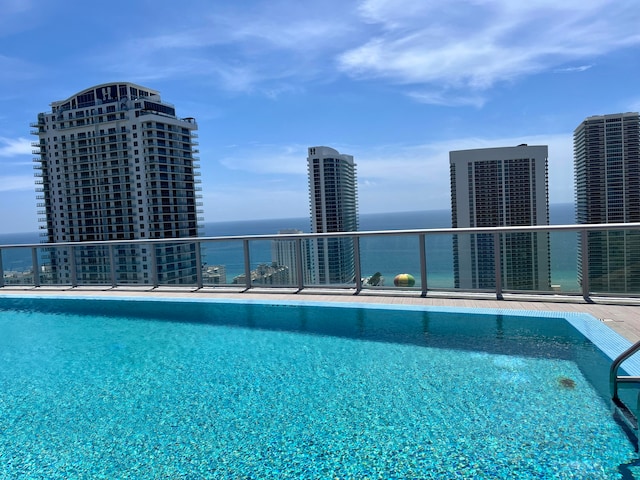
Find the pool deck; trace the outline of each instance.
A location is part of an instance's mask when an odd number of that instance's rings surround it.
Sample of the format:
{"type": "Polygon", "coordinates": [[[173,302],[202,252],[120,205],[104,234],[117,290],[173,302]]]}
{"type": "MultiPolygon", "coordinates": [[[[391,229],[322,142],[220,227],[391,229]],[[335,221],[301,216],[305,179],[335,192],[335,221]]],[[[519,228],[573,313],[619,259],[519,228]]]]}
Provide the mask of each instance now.
{"type": "Polygon", "coordinates": [[[640,298],[592,298],[588,303],[580,296],[548,295],[505,295],[504,300],[498,300],[493,296],[468,295],[438,293],[421,297],[419,292],[401,292],[390,290],[364,291],[357,295],[348,290],[332,290],[316,289],[299,292],[289,289],[261,289],[255,288],[247,292],[222,287],[214,288],[204,288],[196,291],[186,288],[163,287],[152,289],[145,287],[79,287],[75,288],[61,287],[28,287],[6,286],[0,289],[0,295],[45,295],[68,296],[106,296],[162,298],[205,298],[270,301],[275,303],[285,301],[342,302],[379,304],[469,308],[506,309],[537,311],[587,313],[605,323],[609,327],[632,342],[640,341],[640,298]]]}

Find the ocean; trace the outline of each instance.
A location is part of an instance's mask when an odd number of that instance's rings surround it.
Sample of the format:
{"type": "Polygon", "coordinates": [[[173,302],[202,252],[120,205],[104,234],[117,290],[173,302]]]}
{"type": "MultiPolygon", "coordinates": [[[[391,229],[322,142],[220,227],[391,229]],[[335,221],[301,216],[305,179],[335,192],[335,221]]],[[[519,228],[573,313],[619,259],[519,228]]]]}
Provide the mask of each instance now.
{"type": "MultiPolygon", "coordinates": [[[[409,273],[418,279],[420,275],[418,243],[416,237],[391,236],[382,238],[363,238],[360,245],[362,274],[366,277],[379,271],[385,279],[385,285],[392,285],[393,277],[400,273],[409,273]]],[[[365,231],[431,228],[447,228],[451,226],[451,214],[449,210],[433,210],[429,211],[402,212],[360,215],[360,230],[365,231]]],[[[577,281],[577,235],[573,233],[551,233],[551,248],[552,284],[559,285],[563,292],[579,292],[577,281]]],[[[221,236],[274,234],[283,229],[296,229],[306,232],[310,232],[310,221],[308,217],[295,218],[205,223],[204,235],[214,237],[221,236]]],[[[451,235],[439,235],[427,239],[428,288],[453,288],[453,256],[451,235]]],[[[225,265],[227,278],[229,284],[235,276],[244,273],[242,247],[240,242],[226,242],[214,245],[205,246],[205,262],[209,265],[225,265]]],[[[7,250],[2,252],[4,270],[26,271],[31,268],[31,253],[27,249],[7,250]]],[[[271,241],[251,241],[250,252],[252,269],[258,264],[271,264],[271,241]]],[[[573,224],[575,220],[573,204],[556,204],[550,206],[550,223],[554,225],[573,224]]],[[[0,245],[31,243],[39,243],[39,232],[0,234],[0,245]]]]}

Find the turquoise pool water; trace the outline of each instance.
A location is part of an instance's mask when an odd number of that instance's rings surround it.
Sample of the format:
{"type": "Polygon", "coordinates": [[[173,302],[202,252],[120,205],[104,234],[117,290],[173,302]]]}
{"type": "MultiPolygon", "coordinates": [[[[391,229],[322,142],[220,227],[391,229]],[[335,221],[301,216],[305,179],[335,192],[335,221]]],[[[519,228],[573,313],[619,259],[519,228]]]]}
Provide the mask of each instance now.
{"type": "Polygon", "coordinates": [[[594,320],[468,312],[216,302],[15,298],[0,299],[0,478],[568,478],[591,479],[632,478],[637,454],[621,428],[613,421],[605,395],[609,359],[574,327],[581,323],[596,330],[604,327],[594,320]]]}

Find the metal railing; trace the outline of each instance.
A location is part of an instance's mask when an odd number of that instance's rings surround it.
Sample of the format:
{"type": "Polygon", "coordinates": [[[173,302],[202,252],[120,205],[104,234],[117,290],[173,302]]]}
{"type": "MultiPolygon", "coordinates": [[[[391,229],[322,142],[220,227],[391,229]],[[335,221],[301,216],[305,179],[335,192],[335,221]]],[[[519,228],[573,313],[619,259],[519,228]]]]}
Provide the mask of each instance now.
{"type": "MultiPolygon", "coordinates": [[[[368,285],[362,274],[362,257],[370,254],[361,246],[364,240],[398,237],[417,240],[414,244],[419,273],[415,287],[400,287],[408,290],[417,291],[425,297],[429,291],[442,290],[462,291],[456,286],[443,287],[429,285],[430,273],[428,266],[430,258],[439,255],[426,248],[429,241],[437,237],[450,236],[452,240],[467,235],[491,239],[492,248],[486,251],[476,251],[477,256],[493,257],[493,286],[465,290],[488,292],[501,299],[504,293],[515,289],[505,279],[506,269],[513,269],[514,260],[504,257],[510,252],[502,243],[511,234],[538,234],[575,233],[576,270],[578,290],[572,293],[588,299],[593,292],[590,282],[590,270],[597,261],[597,269],[616,271],[617,278],[640,280],[640,261],[623,249],[622,253],[614,248],[603,266],[601,245],[613,246],[640,241],[640,223],[571,225],[397,230],[315,234],[311,233],[185,238],[178,238],[0,245],[0,287],[17,284],[39,287],[46,284],[75,287],[86,285],[144,285],[152,287],[177,284],[199,289],[206,286],[235,285],[248,290],[257,286],[293,287],[299,290],[325,287],[351,289],[356,295],[364,289],[387,288],[368,285]],[[318,284],[310,273],[316,267],[308,253],[314,240],[338,237],[350,239],[353,245],[352,253],[353,281],[339,284],[318,284]],[[252,246],[258,242],[292,241],[294,265],[287,265],[289,275],[287,280],[275,280],[268,284],[257,278],[252,262],[252,246]],[[241,250],[241,267],[237,280],[229,284],[224,277],[216,281],[207,267],[205,252],[223,246],[233,245],[237,252],[241,250]],[[12,268],[3,268],[3,256],[27,249],[31,254],[30,263],[16,276],[12,268]],[[600,235],[597,240],[600,250],[589,248],[595,246],[592,234],[600,235]],[[85,256],[90,256],[95,259],[88,263],[85,256]],[[183,248],[182,253],[176,254],[174,250],[183,248]],[[617,237],[610,237],[616,231],[617,237]]],[[[640,295],[640,287],[636,292],[635,287],[621,291],[597,291],[598,294],[623,294],[627,296],[640,295]]],[[[536,289],[534,293],[558,293],[548,286],[536,289]]],[[[218,266],[224,271],[225,264],[220,261],[218,266]]]]}
{"type": "Polygon", "coordinates": [[[619,375],[619,370],[623,362],[635,354],[640,350],[640,340],[623,352],[615,359],[610,367],[609,380],[612,405],[614,410],[614,415],[617,414],[618,418],[622,420],[635,436],[635,441],[636,451],[638,448],[638,412],[640,405],[640,397],[638,397],[638,401],[635,405],[631,405],[620,398],[619,393],[619,384],[630,385],[637,387],[640,385],[640,376],[626,375],[619,375]]]}
{"type": "Polygon", "coordinates": [[[613,401],[620,401],[618,391],[618,383],[629,383],[640,384],[640,376],[618,375],[618,370],[624,361],[640,351],[640,340],[623,352],[614,360],[610,368],[610,390],[613,401]]]}

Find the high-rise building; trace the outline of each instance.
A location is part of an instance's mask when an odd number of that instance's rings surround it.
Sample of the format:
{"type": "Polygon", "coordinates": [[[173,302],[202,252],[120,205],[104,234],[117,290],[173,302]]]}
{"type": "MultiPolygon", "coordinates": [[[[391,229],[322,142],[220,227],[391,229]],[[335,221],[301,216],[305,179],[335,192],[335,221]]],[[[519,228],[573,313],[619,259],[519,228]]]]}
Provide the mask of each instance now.
{"type": "MultiPolygon", "coordinates": [[[[334,149],[322,146],[308,148],[308,170],[312,233],[351,232],[358,230],[358,217],[356,167],[352,155],[341,154],[334,149]]],[[[352,283],[355,277],[354,262],[354,246],[351,238],[326,238],[310,242],[309,267],[313,284],[339,284],[352,283]]]]}
{"type": "MultiPolygon", "coordinates": [[[[574,131],[574,157],[576,196],[576,224],[595,224],[640,222],[640,115],[636,112],[587,117],[574,131]]],[[[589,289],[593,292],[640,292],[640,236],[637,232],[611,231],[607,232],[588,232],[588,255],[589,289]]],[[[582,272],[578,273],[582,282],[582,272]]]]}
{"type": "MultiPolygon", "coordinates": [[[[196,237],[201,229],[199,214],[199,167],[195,153],[197,122],[192,118],[177,118],[174,106],[161,100],[159,92],[133,83],[119,82],[90,87],[64,100],[52,102],[50,112],[39,113],[35,133],[39,138],[38,149],[36,181],[39,201],[42,235],[48,243],[196,237]]],[[[107,247],[84,248],[72,258],[69,247],[50,248],[50,268],[57,282],[69,282],[73,264],[77,267],[77,280],[86,283],[101,283],[115,272],[118,283],[150,283],[154,273],[160,283],[193,283],[196,276],[196,245],[164,243],[144,246],[117,244],[118,265],[110,265],[107,247]]]]}
{"type": "MultiPolygon", "coordinates": [[[[516,147],[492,148],[455,151],[450,152],[452,219],[452,228],[549,225],[548,199],[547,146],[530,146],[522,144],[516,147]]],[[[548,290],[550,286],[549,238],[547,233],[522,233],[500,234],[500,261],[502,288],[514,290],[548,290]]],[[[494,237],[492,233],[482,234],[462,234],[454,236],[454,265],[455,287],[463,289],[492,289],[496,287],[494,237]]]]}
{"type": "MultiPolygon", "coordinates": [[[[297,257],[296,249],[297,241],[293,239],[282,238],[272,240],[271,245],[271,259],[273,264],[280,267],[285,267],[284,283],[290,285],[297,285],[297,273],[299,268],[303,268],[303,274],[307,283],[311,281],[304,263],[299,264],[297,257]]],[[[300,240],[300,255],[303,262],[308,255],[308,240],[300,240]]],[[[304,233],[297,229],[283,229],[278,231],[278,235],[299,234],[304,233]]]]}

